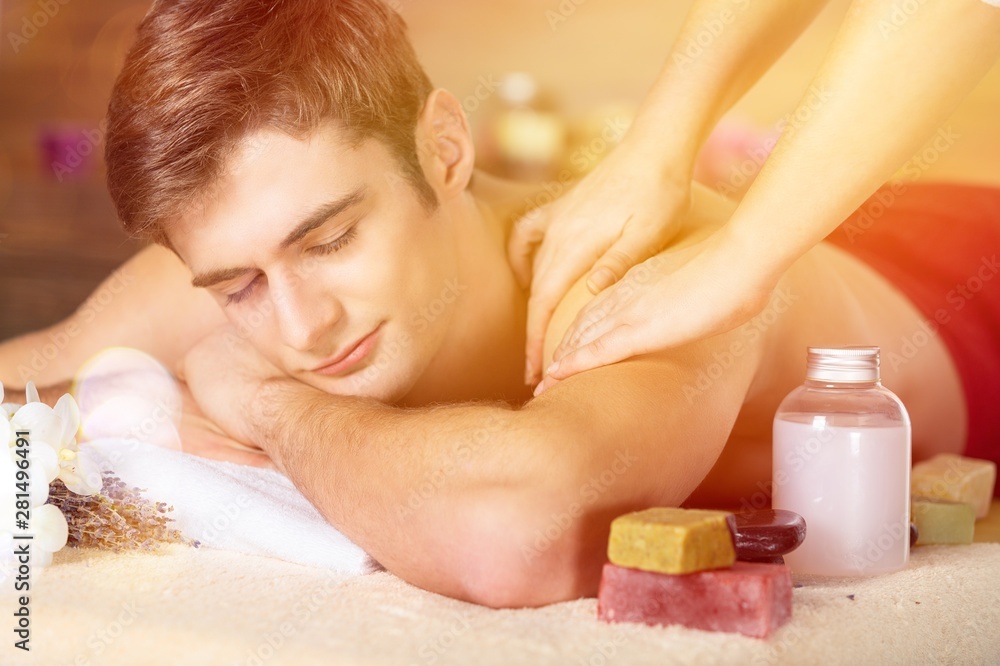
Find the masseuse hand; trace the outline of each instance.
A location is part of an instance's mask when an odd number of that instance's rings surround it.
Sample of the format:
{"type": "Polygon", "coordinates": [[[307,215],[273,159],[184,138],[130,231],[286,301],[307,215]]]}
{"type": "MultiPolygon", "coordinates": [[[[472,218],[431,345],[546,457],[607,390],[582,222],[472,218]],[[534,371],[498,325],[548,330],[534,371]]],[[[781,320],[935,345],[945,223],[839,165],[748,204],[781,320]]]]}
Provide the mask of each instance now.
{"type": "Polygon", "coordinates": [[[690,178],[686,172],[673,177],[638,157],[627,139],[567,194],[555,202],[530,212],[515,224],[508,246],[510,262],[522,286],[531,285],[527,324],[525,381],[533,385],[541,379],[544,336],[554,310],[573,284],[585,273],[589,273],[588,286],[596,294],[621,278],[629,268],[665,247],[678,231],[677,216],[690,206],[690,178]]]}
{"type": "Polygon", "coordinates": [[[621,281],[594,299],[578,313],[553,355],[553,364],[547,369],[545,380],[535,389],[537,395],[557,382],[579,372],[728,331],[744,323],[763,310],[781,275],[762,272],[744,245],[735,241],[724,228],[698,244],[654,257],[630,270],[621,281]]]}

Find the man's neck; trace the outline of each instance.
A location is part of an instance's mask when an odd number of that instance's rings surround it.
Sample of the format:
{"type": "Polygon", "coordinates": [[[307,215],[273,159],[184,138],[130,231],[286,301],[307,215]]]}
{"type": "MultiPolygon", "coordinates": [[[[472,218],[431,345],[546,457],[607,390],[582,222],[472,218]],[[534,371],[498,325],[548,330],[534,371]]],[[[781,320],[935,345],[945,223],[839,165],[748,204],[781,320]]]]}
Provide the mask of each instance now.
{"type": "Polygon", "coordinates": [[[516,406],[531,398],[531,388],[524,385],[523,378],[527,293],[517,283],[507,257],[507,243],[513,223],[524,211],[537,186],[513,183],[477,172],[469,188],[468,207],[456,231],[461,252],[459,270],[453,290],[455,294],[454,312],[445,343],[424,374],[399,404],[403,406],[421,406],[433,403],[478,400],[501,400],[516,406]]]}

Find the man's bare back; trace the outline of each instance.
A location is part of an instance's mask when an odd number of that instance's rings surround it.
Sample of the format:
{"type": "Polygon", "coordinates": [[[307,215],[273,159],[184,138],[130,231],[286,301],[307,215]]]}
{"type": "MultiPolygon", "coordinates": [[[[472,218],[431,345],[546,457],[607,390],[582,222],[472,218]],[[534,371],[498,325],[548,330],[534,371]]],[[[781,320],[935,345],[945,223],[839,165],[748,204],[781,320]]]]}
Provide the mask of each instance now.
{"type": "MultiPolygon", "coordinates": [[[[903,339],[920,330],[924,316],[883,276],[844,251],[823,242],[802,258],[787,272],[766,311],[740,329],[735,341],[749,343],[732,350],[733,340],[720,340],[715,346],[713,363],[686,391],[688,401],[705,399],[706,388],[751,356],[745,350],[760,339],[764,350],[728,441],[714,468],[687,501],[690,506],[740,507],[749,504],[760,507],[770,496],[772,419],[782,398],[804,381],[806,346],[869,344],[882,346],[884,354],[897,350],[903,339]]],[[[920,353],[902,365],[882,363],[882,382],[901,397],[912,419],[914,461],[942,452],[961,452],[965,438],[967,418],[960,377],[944,343],[935,335],[920,353]]],[[[671,254],[698,243],[724,224],[737,203],[697,186],[692,214],[671,249],[660,255],[669,261],[671,254]]],[[[572,319],[590,296],[582,281],[575,286],[557,312],[546,338],[546,362],[572,319]]]]}

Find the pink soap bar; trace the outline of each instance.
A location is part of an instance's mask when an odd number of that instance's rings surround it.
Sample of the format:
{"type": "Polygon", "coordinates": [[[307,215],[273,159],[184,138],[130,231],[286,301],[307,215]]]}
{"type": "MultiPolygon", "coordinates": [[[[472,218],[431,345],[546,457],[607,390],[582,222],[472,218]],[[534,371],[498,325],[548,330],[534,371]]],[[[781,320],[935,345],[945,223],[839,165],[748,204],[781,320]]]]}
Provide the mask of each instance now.
{"type": "Polygon", "coordinates": [[[730,568],[716,569],[681,575],[671,575],[622,567],[609,563],[604,564],[598,598],[598,618],[610,622],[641,622],[652,625],[678,624],[691,628],[711,631],[736,632],[752,637],[765,638],[791,619],[792,609],[792,583],[789,569],[783,564],[751,563],[738,561],[730,568]]]}

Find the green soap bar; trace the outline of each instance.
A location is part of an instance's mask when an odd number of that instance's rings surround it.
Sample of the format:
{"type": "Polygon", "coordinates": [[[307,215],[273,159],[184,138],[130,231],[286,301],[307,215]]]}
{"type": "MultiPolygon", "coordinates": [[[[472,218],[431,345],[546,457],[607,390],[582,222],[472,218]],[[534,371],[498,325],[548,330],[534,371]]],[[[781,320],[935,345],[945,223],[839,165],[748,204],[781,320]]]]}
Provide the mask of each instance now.
{"type": "Polygon", "coordinates": [[[652,508],[618,517],[612,523],[608,546],[608,559],[615,565],[668,574],[682,574],[732,566],[736,558],[732,535],[728,525],[729,512],[672,508],[652,508]]]}
{"type": "Polygon", "coordinates": [[[911,513],[913,522],[917,525],[918,536],[917,545],[952,544],[970,544],[973,540],[975,521],[975,509],[971,504],[947,501],[935,498],[913,497],[911,503],[911,513]]]}

